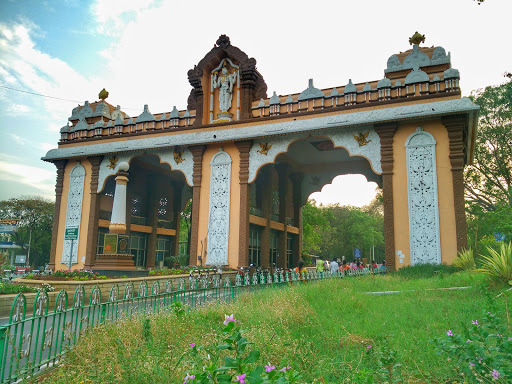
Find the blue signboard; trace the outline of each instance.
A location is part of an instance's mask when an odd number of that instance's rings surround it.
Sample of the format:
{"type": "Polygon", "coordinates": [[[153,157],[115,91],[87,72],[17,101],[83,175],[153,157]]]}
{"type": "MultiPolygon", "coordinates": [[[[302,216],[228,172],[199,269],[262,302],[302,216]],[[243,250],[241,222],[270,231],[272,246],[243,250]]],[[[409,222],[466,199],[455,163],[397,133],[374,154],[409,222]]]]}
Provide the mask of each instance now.
{"type": "Polygon", "coordinates": [[[356,258],[360,258],[361,256],[361,249],[357,248],[355,248],[354,251],[354,257],[356,258]]]}
{"type": "Polygon", "coordinates": [[[16,224],[14,224],[0,223],[0,233],[11,233],[16,232],[16,224]]]}
{"type": "Polygon", "coordinates": [[[505,240],[505,235],[501,233],[497,232],[496,233],[495,231],[494,236],[497,242],[501,242],[505,240]]]}

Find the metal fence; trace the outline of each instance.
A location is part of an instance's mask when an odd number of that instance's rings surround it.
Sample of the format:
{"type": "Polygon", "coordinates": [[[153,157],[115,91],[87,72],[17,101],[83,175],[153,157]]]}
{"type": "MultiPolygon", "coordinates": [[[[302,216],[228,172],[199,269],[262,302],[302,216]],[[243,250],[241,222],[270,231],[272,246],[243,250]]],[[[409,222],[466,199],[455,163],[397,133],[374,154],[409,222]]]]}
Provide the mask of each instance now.
{"type": "Polygon", "coordinates": [[[147,281],[140,282],[136,293],[133,282],[126,283],[122,293],[117,283],[113,285],[106,301],[102,302],[101,292],[98,286],[94,286],[90,294],[89,303],[85,305],[85,289],[80,284],[75,291],[70,306],[67,292],[63,290],[58,293],[53,310],[49,312],[49,298],[47,292],[41,291],[36,294],[32,315],[27,317],[26,297],[21,293],[16,296],[12,305],[8,324],[0,328],[0,383],[9,383],[38,374],[46,368],[56,363],[68,349],[73,346],[84,333],[105,322],[121,320],[134,315],[168,312],[179,306],[190,309],[211,302],[231,302],[243,291],[253,291],[264,288],[274,288],[326,279],[365,275],[378,272],[381,270],[370,271],[366,269],[359,271],[354,270],[332,274],[310,271],[300,274],[293,272],[283,272],[271,274],[237,274],[233,285],[229,277],[223,279],[219,276],[180,278],[177,287],[173,287],[172,280],[168,279],[162,288],[158,282],[154,282],[150,290],[147,281]]]}

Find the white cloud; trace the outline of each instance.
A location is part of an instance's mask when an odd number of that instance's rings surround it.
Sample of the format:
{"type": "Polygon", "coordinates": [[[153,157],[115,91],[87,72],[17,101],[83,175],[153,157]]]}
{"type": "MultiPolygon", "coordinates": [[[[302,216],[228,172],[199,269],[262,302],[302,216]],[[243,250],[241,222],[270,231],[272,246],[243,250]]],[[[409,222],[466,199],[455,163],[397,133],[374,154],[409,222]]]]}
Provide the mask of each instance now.
{"type": "Polygon", "coordinates": [[[21,104],[9,103],[10,104],[6,104],[6,108],[5,111],[6,115],[14,116],[18,116],[27,114],[28,113],[32,110],[29,106],[21,104]]]}
{"type": "Polygon", "coordinates": [[[25,145],[27,142],[27,140],[15,134],[10,133],[9,136],[17,143],[21,145],[25,145]]]}
{"type": "MultiPolygon", "coordinates": [[[[14,88],[45,95],[63,98],[71,98],[78,93],[82,95],[96,95],[93,91],[96,87],[93,79],[86,78],[77,72],[66,63],[43,52],[35,47],[33,36],[41,33],[32,23],[0,23],[0,74],[0,81],[7,83],[14,88]]],[[[33,99],[39,97],[13,93],[12,100],[16,97],[38,106],[38,111],[40,118],[49,122],[61,121],[65,122],[73,107],[71,103],[48,98],[33,99]],[[45,109],[41,110],[41,102],[45,109]]],[[[19,103],[12,102],[7,109],[7,113],[20,115],[32,113],[30,106],[19,103]]],[[[59,130],[53,123],[50,130],[59,130]]]]}
{"type": "MultiPolygon", "coordinates": [[[[2,154],[0,154],[0,180],[4,186],[12,182],[20,183],[38,191],[42,195],[47,198],[54,198],[54,190],[56,173],[43,168],[24,165],[24,159],[19,157],[2,154]]],[[[22,190],[19,195],[23,194],[22,190]]]]}
{"type": "Polygon", "coordinates": [[[97,27],[97,32],[111,36],[118,36],[122,34],[124,29],[128,23],[136,21],[139,14],[153,6],[156,2],[153,0],[97,0],[91,7],[91,12],[94,16],[98,24],[97,27]]]}
{"type": "Polygon", "coordinates": [[[339,203],[342,205],[348,205],[360,207],[368,204],[372,201],[376,194],[378,186],[373,182],[368,182],[364,176],[352,174],[353,175],[343,175],[335,177],[330,185],[329,183],[323,187],[321,192],[316,192],[310,195],[310,199],[314,199],[319,204],[327,205],[339,203]]]}
{"type": "Polygon", "coordinates": [[[57,147],[57,144],[47,143],[40,143],[40,148],[44,150],[46,152],[57,147]]]}

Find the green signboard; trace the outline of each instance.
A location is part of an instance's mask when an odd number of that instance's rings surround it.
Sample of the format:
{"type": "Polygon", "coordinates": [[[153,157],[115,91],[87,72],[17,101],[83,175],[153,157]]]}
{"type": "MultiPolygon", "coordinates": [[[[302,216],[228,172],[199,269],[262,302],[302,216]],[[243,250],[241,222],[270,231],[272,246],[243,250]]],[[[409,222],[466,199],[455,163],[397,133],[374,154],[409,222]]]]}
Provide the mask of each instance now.
{"type": "Polygon", "coordinates": [[[77,240],[78,238],[78,227],[69,227],[65,229],[65,240],[77,240]]]}

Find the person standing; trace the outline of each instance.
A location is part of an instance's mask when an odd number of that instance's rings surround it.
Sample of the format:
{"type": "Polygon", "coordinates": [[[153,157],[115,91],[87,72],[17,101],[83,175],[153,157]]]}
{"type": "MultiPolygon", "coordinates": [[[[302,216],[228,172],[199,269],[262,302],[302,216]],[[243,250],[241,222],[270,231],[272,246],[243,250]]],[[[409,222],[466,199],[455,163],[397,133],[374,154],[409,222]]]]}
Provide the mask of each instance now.
{"type": "Polygon", "coordinates": [[[321,278],[323,277],[324,265],[324,261],[319,258],[318,257],[316,264],[316,268],[317,272],[319,272],[321,278]]]}
{"type": "Polygon", "coordinates": [[[333,275],[334,274],[339,270],[339,265],[336,260],[337,259],[333,258],[331,263],[330,264],[330,271],[333,275]]]}

